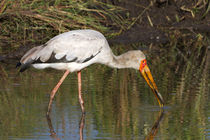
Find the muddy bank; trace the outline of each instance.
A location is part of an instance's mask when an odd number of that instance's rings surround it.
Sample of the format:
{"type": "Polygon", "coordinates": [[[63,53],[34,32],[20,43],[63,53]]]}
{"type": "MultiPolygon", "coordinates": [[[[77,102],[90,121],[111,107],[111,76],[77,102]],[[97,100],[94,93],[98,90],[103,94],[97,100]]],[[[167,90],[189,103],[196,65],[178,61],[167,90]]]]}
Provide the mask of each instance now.
{"type": "Polygon", "coordinates": [[[209,1],[204,1],[196,0],[198,1],[191,0],[185,1],[181,0],[177,1],[173,0],[170,1],[166,0],[154,0],[150,1],[146,0],[137,1],[139,0],[134,0],[128,1],[126,0],[118,4],[128,9],[131,17],[137,17],[128,30],[127,30],[113,40],[113,42],[130,43],[140,42],[148,44],[149,43],[166,43],[171,40],[170,36],[176,35],[177,38],[181,38],[183,37],[187,39],[194,39],[200,34],[209,38],[210,34],[210,15],[209,11],[210,9],[210,5],[209,1]]]}
{"type": "Polygon", "coordinates": [[[176,39],[182,38],[187,40],[192,39],[196,39],[199,33],[201,35],[209,38],[210,34],[210,26],[206,24],[203,24],[191,25],[191,23],[187,24],[189,25],[182,25],[182,24],[174,26],[168,27],[163,28],[165,29],[161,29],[153,27],[144,27],[140,25],[136,25],[131,28],[130,30],[126,31],[120,35],[110,40],[113,43],[120,43],[127,44],[141,42],[148,45],[148,44],[153,43],[159,44],[163,44],[167,43],[171,41],[171,36],[175,34],[179,36],[176,36],[176,39]]]}

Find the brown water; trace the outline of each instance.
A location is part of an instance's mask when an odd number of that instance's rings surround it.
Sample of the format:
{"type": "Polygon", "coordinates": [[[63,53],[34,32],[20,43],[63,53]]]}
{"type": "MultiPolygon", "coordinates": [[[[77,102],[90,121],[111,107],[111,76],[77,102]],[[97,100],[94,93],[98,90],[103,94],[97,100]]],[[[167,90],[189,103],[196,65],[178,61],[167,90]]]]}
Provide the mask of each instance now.
{"type": "Polygon", "coordinates": [[[102,65],[93,65],[87,68],[82,71],[82,90],[85,102],[86,115],[82,117],[80,106],[78,102],[77,83],[77,78],[76,73],[70,74],[64,82],[58,92],[54,101],[50,120],[46,118],[46,111],[50,92],[62,75],[63,71],[51,70],[39,70],[31,69],[18,75],[14,65],[10,65],[0,64],[0,70],[1,74],[0,85],[0,139],[61,139],[76,140],[80,139],[89,140],[123,140],[156,139],[166,140],[170,139],[174,140],[195,139],[210,139],[210,100],[209,96],[210,90],[210,52],[206,49],[198,52],[196,50],[187,56],[176,49],[169,49],[160,53],[152,53],[147,51],[149,66],[161,94],[166,102],[163,113],[159,107],[157,101],[150,89],[138,71],[130,69],[124,69],[120,70],[112,69],[102,65]],[[50,135],[54,131],[57,135],[50,135]]]}

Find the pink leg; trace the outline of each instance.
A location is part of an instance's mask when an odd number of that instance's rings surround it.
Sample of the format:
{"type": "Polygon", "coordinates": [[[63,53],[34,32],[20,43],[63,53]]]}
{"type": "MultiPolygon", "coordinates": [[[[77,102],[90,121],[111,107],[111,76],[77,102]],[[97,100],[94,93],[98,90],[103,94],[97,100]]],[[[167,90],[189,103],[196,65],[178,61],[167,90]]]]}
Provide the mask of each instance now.
{"type": "Polygon", "coordinates": [[[57,90],[58,90],[58,89],[63,82],[66,77],[69,73],[71,71],[67,70],[66,71],[60,80],[57,84],[52,91],[50,95],[50,100],[48,106],[47,116],[49,116],[49,115],[51,111],[52,102],[57,90]]]}
{"type": "Polygon", "coordinates": [[[81,86],[81,71],[79,71],[77,72],[78,76],[78,86],[79,100],[82,111],[83,115],[85,113],[84,104],[83,97],[82,99],[81,86]]]}

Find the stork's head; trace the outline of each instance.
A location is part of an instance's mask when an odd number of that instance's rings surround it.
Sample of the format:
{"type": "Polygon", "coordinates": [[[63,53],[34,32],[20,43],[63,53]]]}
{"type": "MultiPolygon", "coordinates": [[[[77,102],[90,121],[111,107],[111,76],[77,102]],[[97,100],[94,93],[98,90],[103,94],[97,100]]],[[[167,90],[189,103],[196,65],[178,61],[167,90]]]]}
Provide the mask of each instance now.
{"type": "Polygon", "coordinates": [[[121,55],[117,57],[117,59],[121,65],[129,68],[133,68],[140,71],[140,72],[146,81],[148,85],[149,85],[157,99],[160,106],[161,107],[163,107],[164,102],[162,97],[160,93],[159,93],[156,85],[154,81],[151,73],[149,67],[148,67],[146,58],[142,51],[138,50],[134,50],[132,51],[128,51],[128,52],[121,55]]]}

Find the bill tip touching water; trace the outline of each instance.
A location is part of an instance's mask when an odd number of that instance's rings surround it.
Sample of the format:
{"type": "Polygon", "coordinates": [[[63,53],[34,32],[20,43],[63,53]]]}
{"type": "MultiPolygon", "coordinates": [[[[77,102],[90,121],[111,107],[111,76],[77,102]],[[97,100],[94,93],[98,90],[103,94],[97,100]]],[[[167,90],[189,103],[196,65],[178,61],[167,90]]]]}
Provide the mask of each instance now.
{"type": "Polygon", "coordinates": [[[111,67],[116,68],[133,68],[139,70],[149,86],[152,90],[161,108],[163,107],[164,103],[163,99],[157,88],[147,63],[145,55],[139,50],[132,50],[118,56],[115,56],[109,46],[108,42],[104,36],[100,32],[92,30],[75,30],[63,33],[54,37],[44,44],[33,48],[26,52],[26,54],[22,57],[20,61],[17,65],[17,67],[20,67],[20,72],[24,71],[31,66],[38,69],[51,68],[62,70],[66,71],[63,76],[55,87],[52,91],[50,95],[50,99],[47,114],[48,116],[51,110],[52,101],[54,97],[56,92],[66,77],[70,72],[78,72],[78,86],[79,100],[81,108],[83,113],[85,112],[84,107],[84,102],[82,98],[81,87],[81,70],[86,67],[92,64],[97,63],[104,64],[111,67]]]}

